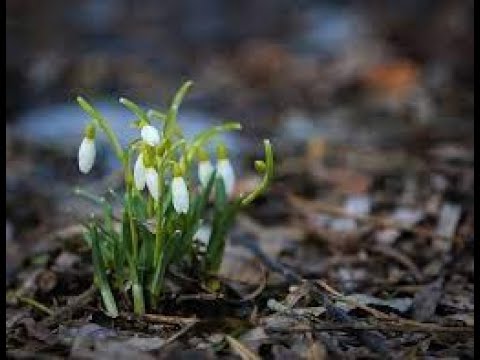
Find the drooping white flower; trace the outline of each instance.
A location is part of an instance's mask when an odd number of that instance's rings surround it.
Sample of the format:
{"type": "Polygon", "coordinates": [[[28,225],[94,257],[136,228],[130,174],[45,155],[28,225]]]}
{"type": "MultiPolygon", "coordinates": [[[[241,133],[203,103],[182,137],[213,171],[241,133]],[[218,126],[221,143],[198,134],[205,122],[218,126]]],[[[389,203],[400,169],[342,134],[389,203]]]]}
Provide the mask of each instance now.
{"type": "Polygon", "coordinates": [[[208,245],[209,241],[212,231],[212,229],[210,225],[201,225],[197,230],[195,234],[194,235],[193,239],[197,241],[202,247],[206,248],[208,245]]]}
{"type": "Polygon", "coordinates": [[[223,179],[224,184],[226,193],[229,197],[232,193],[234,188],[235,179],[235,175],[233,169],[229,160],[227,159],[219,159],[217,165],[217,172],[219,177],[223,179]]]}
{"type": "Polygon", "coordinates": [[[152,146],[157,146],[160,142],[160,136],[158,130],[154,127],[150,125],[146,124],[148,125],[144,125],[141,129],[141,136],[143,141],[152,146]]]}
{"type": "Polygon", "coordinates": [[[134,180],[135,186],[137,190],[141,191],[145,188],[146,182],[146,171],[143,160],[143,154],[140,154],[137,159],[134,166],[134,180]]]}
{"type": "Polygon", "coordinates": [[[96,150],[95,146],[94,139],[89,137],[85,137],[82,141],[78,153],[78,162],[80,171],[85,174],[89,173],[94,163],[96,154],[96,150]]]}
{"type": "Polygon", "coordinates": [[[189,196],[187,187],[183,177],[179,176],[175,176],[172,181],[172,200],[174,208],[177,213],[182,213],[186,214],[188,212],[189,204],[189,196]]]}
{"type": "Polygon", "coordinates": [[[210,179],[212,173],[214,169],[210,161],[208,160],[203,160],[198,163],[198,174],[199,180],[202,186],[205,187],[207,186],[210,179]]]}
{"type": "Polygon", "coordinates": [[[145,169],[145,174],[146,184],[149,191],[154,200],[158,200],[159,196],[158,185],[158,175],[156,171],[153,167],[149,167],[145,169]]]}
{"type": "Polygon", "coordinates": [[[207,224],[203,225],[201,225],[197,230],[193,237],[193,243],[196,249],[197,253],[197,257],[200,259],[206,254],[212,230],[211,226],[207,224]]]}

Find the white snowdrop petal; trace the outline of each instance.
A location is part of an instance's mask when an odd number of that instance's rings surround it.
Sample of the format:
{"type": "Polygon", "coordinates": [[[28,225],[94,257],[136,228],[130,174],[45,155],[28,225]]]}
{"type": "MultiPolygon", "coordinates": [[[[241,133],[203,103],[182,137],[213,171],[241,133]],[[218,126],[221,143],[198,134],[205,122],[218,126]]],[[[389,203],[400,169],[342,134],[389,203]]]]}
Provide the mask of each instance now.
{"type": "Polygon", "coordinates": [[[145,169],[143,161],[143,156],[144,155],[140,154],[137,159],[134,166],[134,180],[135,186],[137,190],[141,191],[145,188],[146,182],[146,178],[145,169]]]}
{"type": "Polygon", "coordinates": [[[172,183],[172,199],[174,208],[177,213],[187,213],[189,206],[189,196],[186,184],[182,177],[174,177],[172,183]]]}
{"type": "Polygon", "coordinates": [[[199,180],[202,186],[205,187],[208,185],[208,182],[213,171],[213,167],[210,161],[200,161],[198,165],[198,174],[199,180]]]}
{"type": "Polygon", "coordinates": [[[160,142],[160,136],[158,130],[154,127],[150,125],[146,125],[142,127],[141,132],[141,136],[143,140],[144,141],[148,144],[152,146],[157,146],[160,142]]]}
{"type": "Polygon", "coordinates": [[[158,175],[154,168],[148,168],[145,170],[145,174],[146,184],[148,189],[152,197],[156,200],[158,200],[159,195],[158,190],[158,175]]]}
{"type": "Polygon", "coordinates": [[[84,174],[89,173],[94,164],[96,153],[95,145],[94,140],[89,138],[85,137],[82,142],[79,148],[78,157],[79,170],[84,174]]]}
{"type": "Polygon", "coordinates": [[[234,172],[230,162],[228,159],[222,159],[218,161],[217,167],[218,175],[223,179],[225,187],[225,190],[227,195],[231,195],[233,191],[234,186],[235,178],[234,172]]]}

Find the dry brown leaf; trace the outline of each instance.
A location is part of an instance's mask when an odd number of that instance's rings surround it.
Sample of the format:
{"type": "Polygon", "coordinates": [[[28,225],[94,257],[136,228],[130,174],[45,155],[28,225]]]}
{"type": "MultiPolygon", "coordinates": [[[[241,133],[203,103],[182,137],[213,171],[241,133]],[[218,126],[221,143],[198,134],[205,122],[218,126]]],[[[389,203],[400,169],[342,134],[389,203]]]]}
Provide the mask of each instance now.
{"type": "Polygon", "coordinates": [[[323,360],[327,358],[327,351],[324,345],[324,344],[319,341],[312,338],[311,334],[308,334],[308,347],[306,357],[307,360],[323,360]]]}
{"type": "Polygon", "coordinates": [[[220,277],[227,279],[231,281],[253,286],[258,285],[264,280],[265,274],[264,270],[256,258],[250,254],[246,254],[241,252],[240,247],[237,252],[236,247],[229,247],[225,253],[219,274],[220,277]]]}

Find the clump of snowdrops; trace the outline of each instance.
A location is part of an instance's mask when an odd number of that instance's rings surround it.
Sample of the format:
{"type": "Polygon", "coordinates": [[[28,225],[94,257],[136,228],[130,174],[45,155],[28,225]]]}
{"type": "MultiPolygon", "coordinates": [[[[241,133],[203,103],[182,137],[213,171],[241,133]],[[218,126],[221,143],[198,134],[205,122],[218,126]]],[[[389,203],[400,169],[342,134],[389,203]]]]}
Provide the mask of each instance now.
{"type": "Polygon", "coordinates": [[[118,306],[113,294],[124,292],[131,295],[135,314],[143,314],[146,308],[155,309],[161,297],[165,278],[170,267],[175,265],[192,270],[202,282],[214,289],[219,284],[211,279],[219,270],[224,252],[226,237],[238,211],[249,204],[266,190],[273,176],[273,153],[270,141],[264,140],[265,159],[255,161],[255,168],[263,177],[252,193],[234,196],[235,173],[230,162],[227,148],[219,137],[223,132],[241,130],[241,125],[232,121],[201,132],[188,142],[177,122],[178,107],[192,83],[188,81],[182,85],[175,95],[169,107],[164,112],[152,109],[146,111],[128,99],[120,98],[119,102],[129,109],[135,117],[133,125],[137,130],[137,135],[124,149],[106,119],[82,97],[77,98],[78,103],[90,117],[78,154],[79,171],[89,173],[94,164],[96,152],[95,139],[98,132],[103,131],[121,164],[124,176],[124,195],[119,197],[122,205],[121,217],[114,217],[112,204],[104,197],[98,197],[81,190],[76,192],[97,202],[103,209],[102,217],[93,217],[86,225],[85,238],[91,248],[94,271],[94,282],[99,289],[107,314],[113,317],[118,316],[118,306]],[[195,240],[200,231],[204,242],[201,247],[195,240]],[[205,237],[204,225],[209,224],[205,237]]]}

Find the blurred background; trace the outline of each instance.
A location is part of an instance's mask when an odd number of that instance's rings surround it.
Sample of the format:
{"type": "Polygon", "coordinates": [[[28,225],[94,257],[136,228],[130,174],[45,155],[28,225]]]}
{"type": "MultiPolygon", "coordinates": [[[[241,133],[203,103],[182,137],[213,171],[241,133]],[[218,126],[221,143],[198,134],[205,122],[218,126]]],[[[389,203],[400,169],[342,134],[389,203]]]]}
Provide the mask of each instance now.
{"type": "MultiPolygon", "coordinates": [[[[432,144],[442,143],[441,156],[473,163],[473,134],[474,66],[473,1],[319,1],[253,0],[233,1],[211,0],[166,0],[162,1],[100,0],[62,1],[7,0],[6,5],[6,167],[7,252],[25,243],[34,244],[37,236],[69,221],[72,186],[101,182],[115,165],[107,149],[99,151],[98,164],[90,177],[79,176],[75,156],[87,118],[73,101],[79,93],[92,101],[122,134],[134,136],[128,124],[132,116],[117,103],[118,96],[125,96],[145,106],[163,108],[183,81],[190,79],[196,83],[180,110],[180,117],[188,133],[225,119],[233,119],[244,123],[245,131],[228,139],[234,153],[241,159],[261,152],[260,140],[270,136],[278,152],[279,165],[287,173],[302,172],[286,160],[306,153],[321,157],[326,144],[384,151],[395,148],[419,157],[432,150],[432,144]]],[[[8,259],[7,271],[18,265],[21,254],[8,259]]],[[[361,180],[352,185],[359,192],[361,180]]]]}

